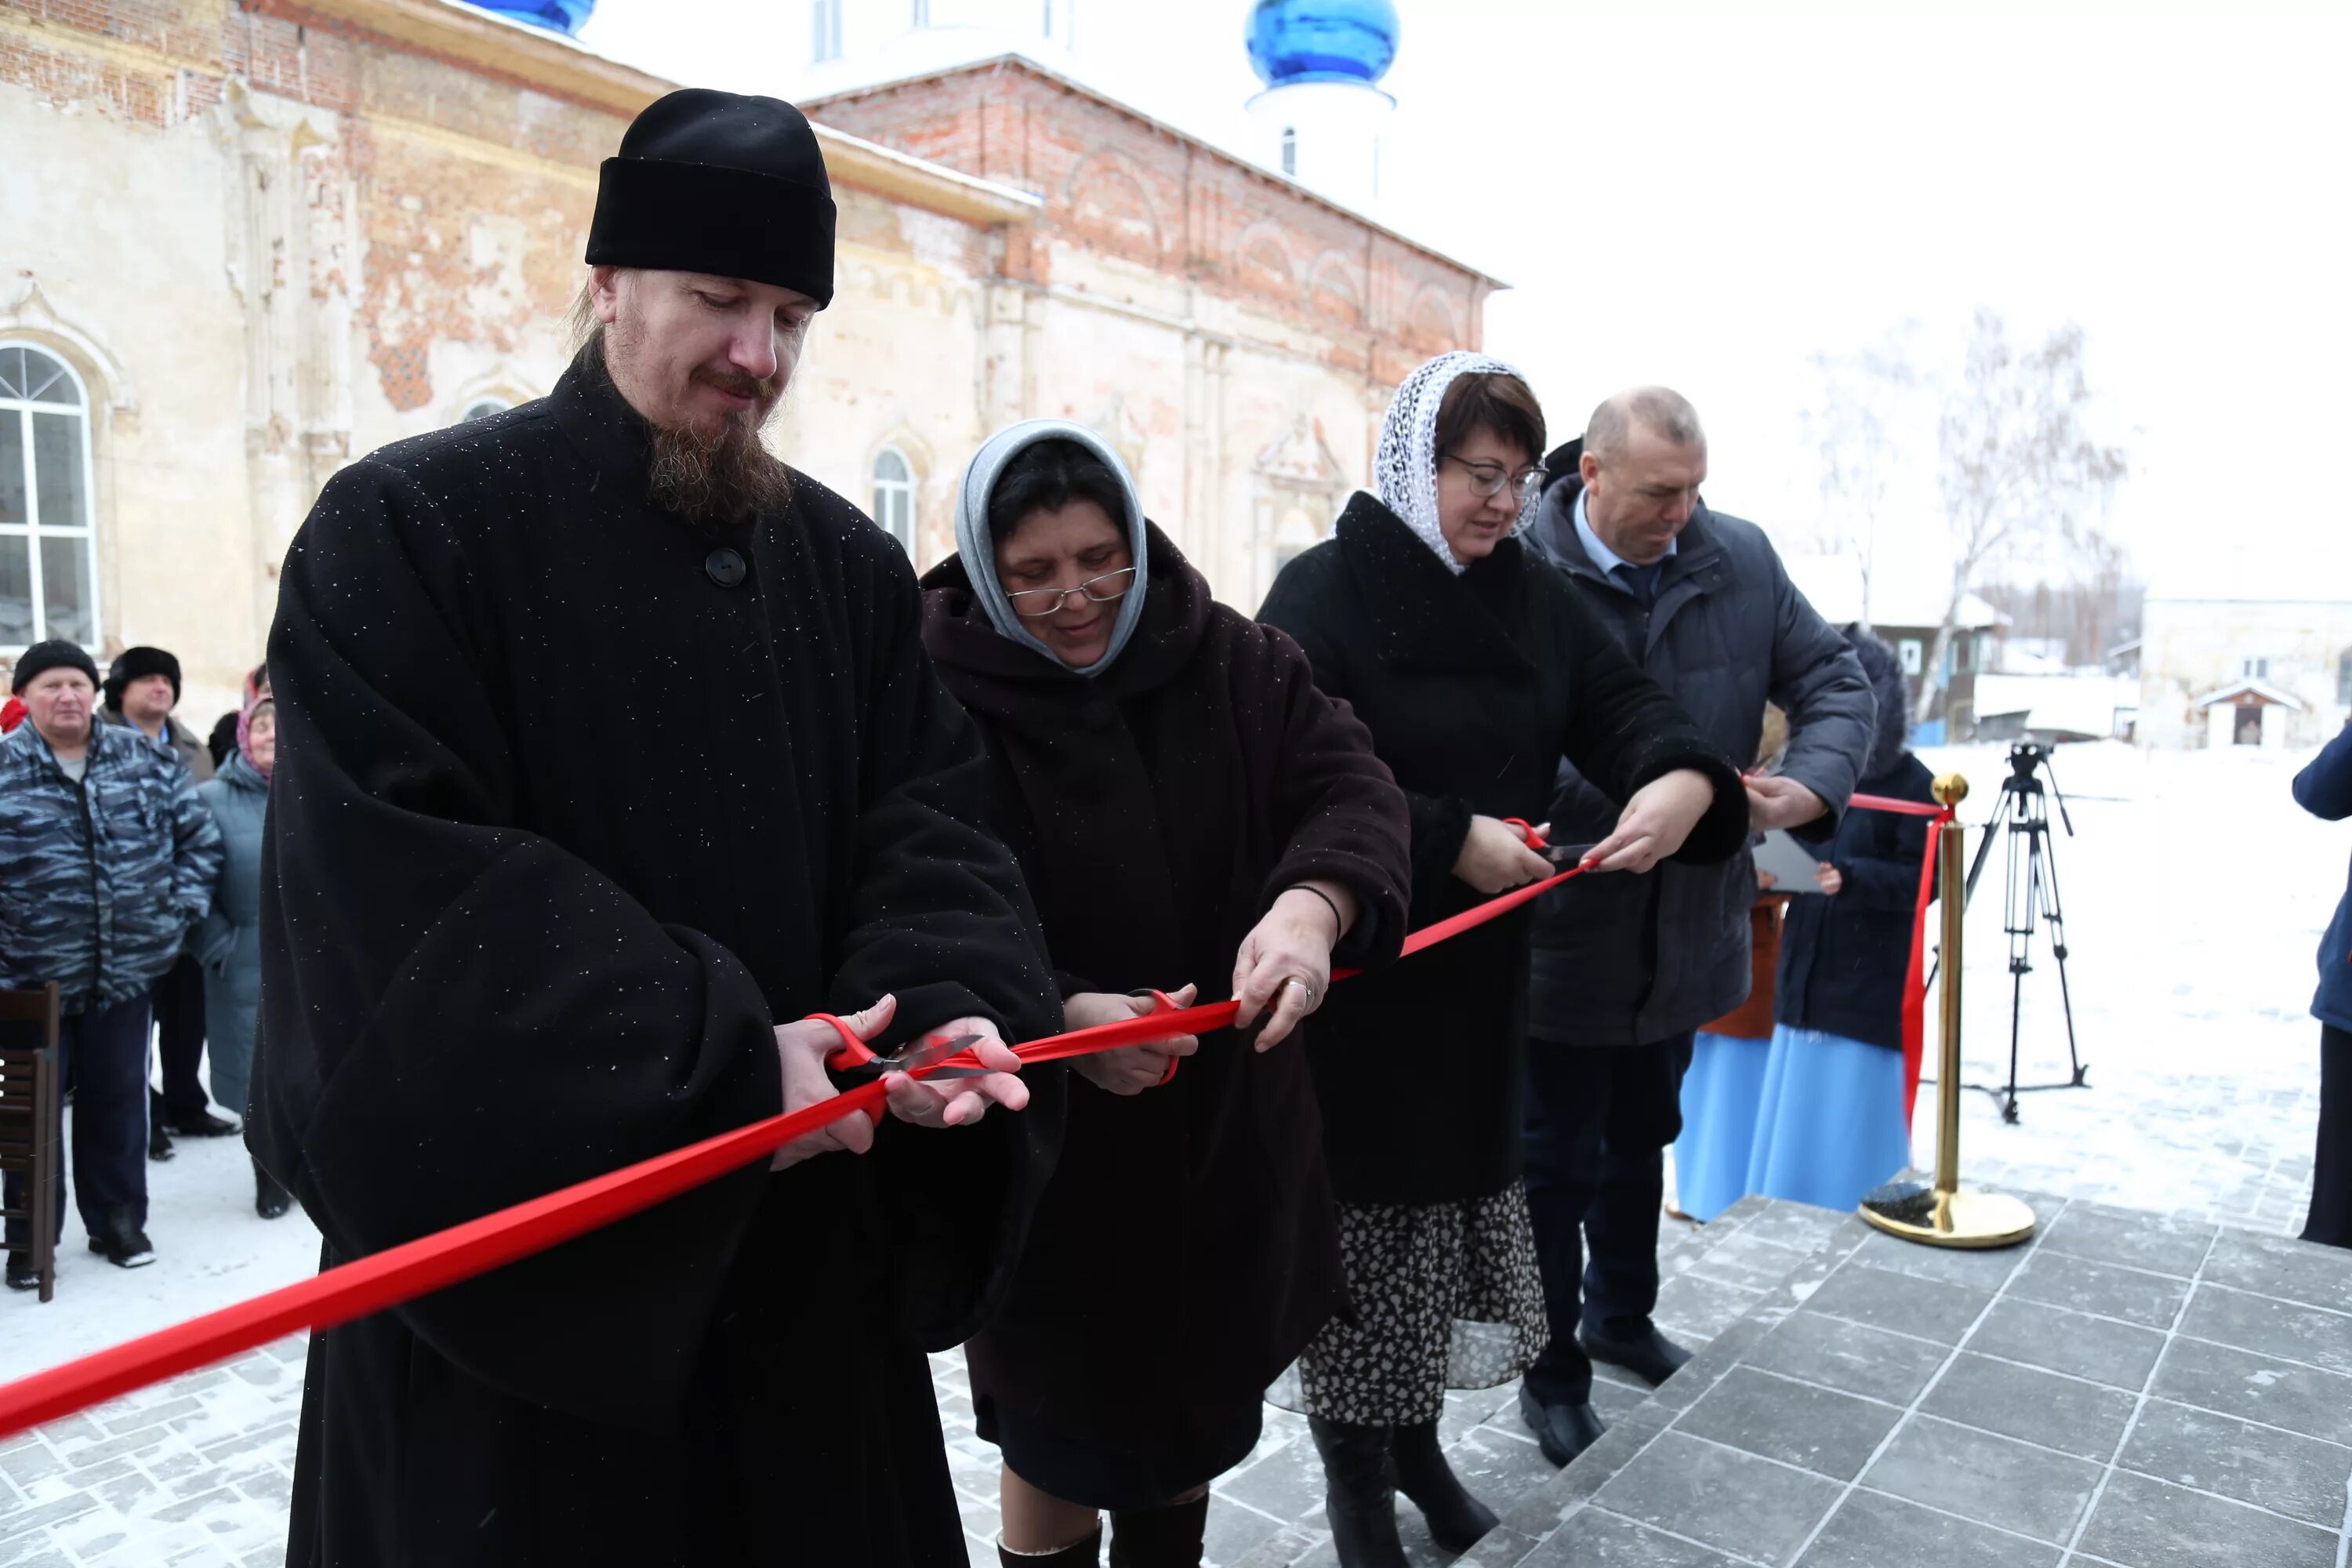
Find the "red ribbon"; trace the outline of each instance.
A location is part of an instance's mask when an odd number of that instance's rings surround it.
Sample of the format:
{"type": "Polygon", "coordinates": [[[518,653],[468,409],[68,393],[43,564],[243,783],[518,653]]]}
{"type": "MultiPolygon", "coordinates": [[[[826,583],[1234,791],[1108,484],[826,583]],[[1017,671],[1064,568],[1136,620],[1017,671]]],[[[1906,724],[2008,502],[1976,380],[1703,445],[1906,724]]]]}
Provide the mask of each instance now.
{"type": "MultiPolygon", "coordinates": [[[[247,1351],[298,1331],[325,1331],[469,1279],[636,1213],[742,1167],[845,1115],[879,1112],[886,1094],[878,1079],[794,1112],[772,1117],[321,1272],[317,1276],[103,1350],[0,1386],[0,1438],[247,1351]]],[[[1024,1063],[1045,1062],[1229,1026],[1239,1004],[1227,1002],[1153,1014],[1013,1046],[1024,1063]]],[[[1402,950],[1410,955],[1519,907],[1582,871],[1580,867],[1526,886],[1411,935],[1402,950]]],[[[969,1051],[911,1076],[919,1078],[947,1067],[976,1065],[969,1051]]],[[[1342,969],[1334,981],[1360,972],[1342,969]]]]}
{"type": "Polygon", "coordinates": [[[1904,1126],[1908,1130],[1914,1114],[1924,1055],[1926,979],[1925,952],[1929,906],[1935,898],[1938,847],[1944,826],[1955,820],[1954,808],[1897,798],[1857,795],[1850,798],[1849,807],[1929,818],[1927,851],[1923,862],[1903,998],[1904,1126]]]}

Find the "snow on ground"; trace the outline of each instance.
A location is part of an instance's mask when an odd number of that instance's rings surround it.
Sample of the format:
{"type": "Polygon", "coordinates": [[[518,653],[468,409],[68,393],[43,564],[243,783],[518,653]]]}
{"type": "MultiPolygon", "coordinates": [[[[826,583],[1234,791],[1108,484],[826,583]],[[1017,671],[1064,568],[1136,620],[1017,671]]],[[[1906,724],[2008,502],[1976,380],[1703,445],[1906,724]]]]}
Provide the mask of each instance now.
{"type": "MultiPolygon", "coordinates": [[[[2117,742],[2061,747],[2054,764],[2077,834],[2053,833],[2077,1034],[2090,1088],[2024,1095],[2017,1126],[2003,1125],[1990,1096],[1963,1099],[1962,1176],[2294,1233],[2304,1221],[2317,1102],[2318,1024],[2309,1016],[2317,942],[2345,887],[2352,830],[2311,818],[2292,802],[2291,779],[2311,754],[2241,750],[2144,753],[2117,742]]],[[[1963,1037],[1969,1084],[2005,1081],[2012,985],[2003,924],[2003,845],[1997,845],[1969,910],[1963,1037]]],[[[2046,935],[2036,937],[2023,986],[2021,1082],[2061,1082],[2069,1076],[2057,970],[2046,935]]],[[[2008,768],[2005,746],[1926,751],[1929,766],[1968,776],[1970,855],[2008,768]]],[[[1914,1125],[1915,1158],[1934,1161],[1935,1095],[1923,1088],[1914,1125]]],[[[1929,1050],[1937,1048],[1931,994],[1929,1050]]]]}
{"type": "MultiPolygon", "coordinates": [[[[2316,942],[2343,888],[2352,831],[2305,816],[2287,794],[2294,770],[2309,755],[2239,752],[2144,754],[2118,743],[2063,747],[2056,763],[2079,836],[2056,840],[2071,944],[2070,975],[2090,1089],[2025,1096],[2019,1126],[2004,1126],[1986,1095],[1963,1100],[1964,1177],[2220,1218],[2284,1233],[2301,1226],[2315,1121],[2317,1025],[2308,1016],[2316,942]]],[[[78,1219],[69,1216],[56,1301],[43,1308],[28,1294],[0,1298],[0,1378],[11,1378],[307,1275],[317,1266],[318,1235],[299,1212],[272,1223],[253,1215],[250,1169],[236,1140],[180,1140],[176,1160],[150,1169],[155,1266],[121,1272],[86,1251],[78,1219]]],[[[2005,1074],[2010,992],[1998,849],[1969,914],[1965,1032],[1969,1082],[1993,1082],[2005,1074]]],[[[2026,982],[2023,1068],[2028,1083],[2064,1078],[2065,1050],[2054,966],[2042,942],[2026,982]]],[[[2007,763],[1997,746],[1926,752],[1931,766],[1963,771],[1976,792],[1962,812],[1972,827],[1989,816],[2007,763]]],[[[1923,1089],[1914,1138],[1917,1159],[1933,1162],[1934,1095],[1923,1089]]]]}
{"type": "Polygon", "coordinates": [[[86,1234],[68,1195],[64,1241],[59,1247],[55,1299],[44,1307],[33,1293],[0,1293],[0,1381],[15,1377],[299,1279],[317,1270],[320,1244],[319,1234],[298,1205],[279,1220],[264,1221],[255,1213],[253,1167],[239,1138],[177,1139],[173,1161],[149,1164],[150,1215],[147,1227],[158,1261],[141,1269],[120,1270],[87,1249],[86,1234]]]}

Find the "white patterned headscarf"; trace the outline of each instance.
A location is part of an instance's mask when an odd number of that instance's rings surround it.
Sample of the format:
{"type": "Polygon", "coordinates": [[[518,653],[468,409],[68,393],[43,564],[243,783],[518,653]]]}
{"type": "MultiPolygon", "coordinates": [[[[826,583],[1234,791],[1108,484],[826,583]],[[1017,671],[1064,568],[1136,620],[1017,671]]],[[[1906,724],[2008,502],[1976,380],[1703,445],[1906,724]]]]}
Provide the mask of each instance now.
{"type": "MultiPolygon", "coordinates": [[[[1440,528],[1436,485],[1435,428],[1445,392],[1454,379],[1467,374],[1502,374],[1527,380],[1513,365],[1480,353],[1455,350],[1419,365],[1401,384],[1386,414],[1375,452],[1374,479],[1376,497],[1415,532],[1454,574],[1465,571],[1468,564],[1456,559],[1440,528]]],[[[1522,532],[1535,518],[1538,499],[1531,495],[1525,501],[1511,533],[1522,532]]]]}

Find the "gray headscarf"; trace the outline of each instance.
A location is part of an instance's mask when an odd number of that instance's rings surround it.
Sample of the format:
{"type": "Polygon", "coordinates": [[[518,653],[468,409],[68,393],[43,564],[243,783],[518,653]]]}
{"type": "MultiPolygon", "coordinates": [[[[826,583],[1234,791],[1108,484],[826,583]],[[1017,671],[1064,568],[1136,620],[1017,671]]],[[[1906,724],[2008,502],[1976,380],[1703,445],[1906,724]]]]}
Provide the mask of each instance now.
{"type": "MultiPolygon", "coordinates": [[[[1470,374],[1503,374],[1525,382],[1527,377],[1507,363],[1471,352],[1454,351],[1435,357],[1411,372],[1401,384],[1385,416],[1376,447],[1374,478],[1377,498],[1430,547],[1454,574],[1461,574],[1468,565],[1456,558],[1444,537],[1437,514],[1435,433],[1438,416],[1447,387],[1459,376],[1470,374]]],[[[1537,513],[1537,497],[1527,497],[1511,533],[1524,531],[1537,513]]]]}
{"type": "Polygon", "coordinates": [[[1038,418],[1009,426],[986,440],[963,471],[957,496],[955,523],[957,548],[975,595],[999,634],[1060,665],[1060,658],[1021,621],[998,577],[988,519],[989,502],[996,482],[1011,461],[1028,447],[1058,438],[1076,442],[1101,460],[1117,479],[1126,499],[1128,526],[1135,578],[1120,605],[1104,657],[1075,673],[1089,678],[1100,673],[1116,659],[1132,636],[1143,611],[1148,575],[1146,520],[1133,480],[1118,455],[1094,432],[1077,424],[1038,418]]]}

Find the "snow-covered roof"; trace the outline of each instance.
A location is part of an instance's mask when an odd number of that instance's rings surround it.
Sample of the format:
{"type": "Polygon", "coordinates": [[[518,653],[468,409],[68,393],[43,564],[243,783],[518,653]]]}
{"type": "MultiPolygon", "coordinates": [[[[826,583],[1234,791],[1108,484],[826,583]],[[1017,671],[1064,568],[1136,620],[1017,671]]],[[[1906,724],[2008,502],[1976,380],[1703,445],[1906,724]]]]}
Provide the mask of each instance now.
{"type": "Polygon", "coordinates": [[[2305,706],[2301,700],[2258,678],[2245,678],[2194,700],[2195,705],[2202,710],[2248,698],[2287,708],[2292,711],[2302,711],[2305,706]]]}
{"type": "Polygon", "coordinates": [[[2105,737],[2112,734],[2117,710],[2137,710],[2141,688],[2135,679],[2078,673],[2051,675],[1979,674],[1975,681],[1975,710],[1979,721],[2022,712],[2027,731],[2067,732],[2105,737]]]}
{"type": "MultiPolygon", "coordinates": [[[[1867,617],[1875,626],[1933,627],[1942,625],[1948,598],[1948,581],[1940,589],[1927,574],[1882,563],[1871,575],[1867,617]]],[[[1840,627],[1864,618],[1863,574],[1858,557],[1848,554],[1830,555],[1785,555],[1782,562],[1790,576],[1820,615],[1840,627]]],[[[1958,625],[1967,629],[1988,629],[2005,624],[2005,617],[1979,595],[1969,594],[1963,597],[1958,625]]]]}

